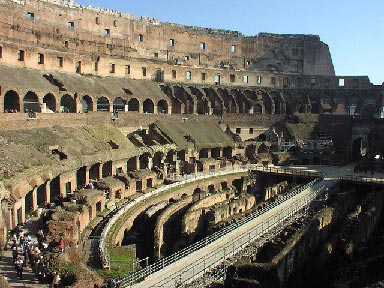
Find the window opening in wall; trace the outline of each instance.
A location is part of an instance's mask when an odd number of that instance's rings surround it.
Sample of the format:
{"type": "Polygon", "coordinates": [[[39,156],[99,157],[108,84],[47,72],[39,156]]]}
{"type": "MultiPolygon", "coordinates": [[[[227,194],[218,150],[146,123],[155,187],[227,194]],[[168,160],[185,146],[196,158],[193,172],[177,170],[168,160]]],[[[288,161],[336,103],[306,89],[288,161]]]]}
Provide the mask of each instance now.
{"type": "Polygon", "coordinates": [[[257,76],[256,80],[257,82],[257,84],[261,84],[262,82],[262,77],[261,76],[257,76]]]}
{"type": "Polygon", "coordinates": [[[201,50],[205,50],[206,46],[205,47],[205,42],[200,42],[200,48],[201,50]]]}
{"type": "Polygon", "coordinates": [[[132,91],[127,88],[122,88],[124,92],[128,95],[133,95],[132,91]]]}
{"type": "Polygon", "coordinates": [[[202,72],[204,73],[201,73],[201,80],[204,81],[206,80],[206,73],[202,72]]]}
{"type": "Polygon", "coordinates": [[[169,42],[169,46],[173,47],[174,45],[175,47],[175,40],[174,39],[170,39],[169,42]]]}
{"type": "Polygon", "coordinates": [[[118,25],[118,21],[116,20],[114,20],[113,25],[115,27],[119,26],[118,25]]]}
{"type": "Polygon", "coordinates": [[[188,61],[189,60],[189,56],[184,56],[184,61],[188,61]]]}
{"type": "Polygon", "coordinates": [[[294,56],[298,56],[298,49],[297,48],[293,48],[292,51],[292,55],[294,56]]]}
{"type": "Polygon", "coordinates": [[[249,77],[246,75],[244,75],[243,78],[243,83],[248,83],[249,81],[249,77]]]}
{"type": "Polygon", "coordinates": [[[0,47],[0,58],[2,58],[3,51],[3,47],[1,45],[0,47]]]}
{"type": "Polygon", "coordinates": [[[231,52],[234,53],[236,52],[236,47],[237,46],[233,45],[231,47],[231,52]]]}
{"type": "Polygon", "coordinates": [[[105,29],[104,32],[104,36],[107,36],[105,37],[110,36],[110,29],[105,29]]]}
{"type": "Polygon", "coordinates": [[[176,70],[172,70],[172,78],[174,78],[175,79],[177,75],[177,74],[176,70]]]}
{"type": "Polygon", "coordinates": [[[18,60],[20,61],[24,61],[25,57],[25,53],[24,50],[19,50],[18,53],[18,60]]]}
{"type": "Polygon", "coordinates": [[[235,82],[235,75],[234,74],[230,74],[230,81],[231,83],[235,82]]]}
{"type": "Polygon", "coordinates": [[[155,52],[154,54],[154,58],[158,58],[159,55],[158,52],[155,52]]]}
{"type": "Polygon", "coordinates": [[[33,20],[34,18],[34,13],[31,12],[27,12],[27,13],[26,17],[27,15],[27,19],[33,20]]]}
{"type": "Polygon", "coordinates": [[[249,128],[249,134],[254,134],[254,129],[253,128],[249,128]]]}
{"type": "Polygon", "coordinates": [[[65,48],[68,48],[69,44],[70,43],[66,40],[65,39],[64,44],[65,48]]]}
{"type": "Polygon", "coordinates": [[[285,77],[284,76],[283,83],[283,88],[289,88],[290,87],[290,83],[289,78],[285,77]]]}
{"type": "Polygon", "coordinates": [[[216,75],[215,76],[215,85],[220,85],[221,83],[221,76],[222,75],[218,74],[216,75]]]}
{"type": "Polygon", "coordinates": [[[75,68],[76,72],[76,73],[80,74],[81,72],[81,61],[77,61],[76,64],[75,68]]]}
{"type": "Polygon", "coordinates": [[[125,68],[125,74],[128,75],[131,73],[131,69],[130,65],[126,65],[125,68]]]}
{"type": "Polygon", "coordinates": [[[138,40],[139,42],[143,42],[143,34],[139,34],[138,36],[138,40]]]}
{"type": "Polygon", "coordinates": [[[143,76],[147,76],[147,68],[146,67],[142,67],[142,74],[143,76]]]}
{"type": "Polygon", "coordinates": [[[271,77],[271,84],[274,85],[276,84],[276,78],[275,77],[271,77]]]}
{"type": "Polygon", "coordinates": [[[97,17],[96,16],[95,21],[98,26],[100,24],[100,20],[99,17],[97,17]]]}
{"type": "Polygon", "coordinates": [[[63,67],[63,57],[59,56],[57,58],[57,63],[58,67],[63,67]]]}
{"type": "Polygon", "coordinates": [[[310,80],[311,87],[312,85],[313,87],[316,83],[316,78],[312,77],[310,80]]]}
{"type": "Polygon", "coordinates": [[[246,66],[249,66],[251,64],[250,60],[246,60],[246,66]]]}
{"type": "Polygon", "coordinates": [[[186,73],[186,80],[191,80],[191,73],[192,72],[188,71],[186,73]]]}
{"type": "Polygon", "coordinates": [[[344,79],[340,78],[339,81],[339,87],[344,87],[345,83],[344,79]]]}
{"type": "Polygon", "coordinates": [[[95,61],[94,64],[94,71],[97,72],[98,70],[98,66],[99,62],[97,61],[95,61]]]}
{"type": "Polygon", "coordinates": [[[236,134],[241,134],[241,128],[236,128],[236,134]]]}
{"type": "Polygon", "coordinates": [[[114,63],[110,63],[110,73],[115,73],[115,64],[114,63]]]}
{"type": "Polygon", "coordinates": [[[40,53],[38,53],[38,64],[44,64],[44,54],[40,53]]]}
{"type": "Polygon", "coordinates": [[[75,22],[71,21],[69,22],[68,23],[68,27],[70,28],[74,28],[74,23],[75,22]]]}

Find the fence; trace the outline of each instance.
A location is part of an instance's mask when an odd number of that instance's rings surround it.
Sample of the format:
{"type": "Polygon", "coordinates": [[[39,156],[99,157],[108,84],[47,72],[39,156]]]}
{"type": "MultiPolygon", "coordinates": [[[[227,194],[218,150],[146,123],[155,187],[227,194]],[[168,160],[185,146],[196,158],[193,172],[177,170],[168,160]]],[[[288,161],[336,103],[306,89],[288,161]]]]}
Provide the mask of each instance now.
{"type": "MultiPolygon", "coordinates": [[[[270,173],[287,174],[285,175],[301,176],[317,178],[323,178],[325,174],[320,172],[305,171],[294,169],[286,169],[282,168],[266,167],[253,164],[249,164],[238,167],[223,168],[217,171],[201,172],[194,174],[189,174],[177,177],[178,182],[169,185],[163,186],[139,197],[134,200],[127,203],[118,209],[113,216],[105,226],[101,234],[99,245],[99,251],[102,264],[104,269],[110,267],[110,262],[111,260],[108,252],[106,243],[108,234],[114,224],[130,209],[140,202],[159,193],[187,183],[212,177],[244,172],[251,170],[260,171],[270,173]]],[[[175,261],[169,262],[167,261],[161,264],[167,266],[175,261]]],[[[188,254],[182,254],[182,258],[188,254]]],[[[178,256],[172,256],[179,260],[178,256]]],[[[227,226],[223,231],[227,229],[227,226]]],[[[174,254],[178,254],[180,251],[174,254]]]]}

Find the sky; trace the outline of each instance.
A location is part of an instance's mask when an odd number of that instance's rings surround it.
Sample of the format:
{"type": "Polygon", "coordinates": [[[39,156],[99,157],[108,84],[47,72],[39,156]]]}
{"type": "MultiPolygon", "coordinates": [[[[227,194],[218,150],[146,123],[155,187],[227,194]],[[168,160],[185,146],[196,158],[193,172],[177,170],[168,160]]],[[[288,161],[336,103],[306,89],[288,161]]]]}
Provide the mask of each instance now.
{"type": "Polygon", "coordinates": [[[319,1],[303,0],[212,0],[168,0],[164,1],[146,0],[74,0],[79,4],[116,10],[138,16],[147,16],[155,18],[161,21],[200,27],[214,28],[238,31],[247,36],[253,36],[261,32],[288,34],[312,34],[319,35],[322,41],[329,45],[336,74],[340,76],[357,76],[368,75],[372,83],[379,84],[384,83],[384,0],[323,0],[319,1]]]}

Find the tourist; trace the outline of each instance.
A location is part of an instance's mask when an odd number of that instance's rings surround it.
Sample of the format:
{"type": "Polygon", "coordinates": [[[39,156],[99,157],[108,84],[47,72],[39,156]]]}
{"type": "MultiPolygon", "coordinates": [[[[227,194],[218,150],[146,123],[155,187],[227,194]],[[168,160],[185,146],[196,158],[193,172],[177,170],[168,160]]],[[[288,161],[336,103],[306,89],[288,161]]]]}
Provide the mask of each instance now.
{"type": "Polygon", "coordinates": [[[60,275],[56,272],[53,272],[53,278],[52,282],[51,282],[49,287],[51,288],[55,288],[60,287],[60,283],[61,279],[60,275]]]}
{"type": "Polygon", "coordinates": [[[65,241],[63,237],[61,236],[60,240],[59,241],[58,247],[60,252],[63,253],[65,249],[65,241]]]}
{"type": "Polygon", "coordinates": [[[21,281],[22,279],[22,275],[23,271],[24,263],[21,257],[19,256],[18,256],[14,264],[15,264],[16,272],[17,270],[17,275],[20,279],[21,281]]]}

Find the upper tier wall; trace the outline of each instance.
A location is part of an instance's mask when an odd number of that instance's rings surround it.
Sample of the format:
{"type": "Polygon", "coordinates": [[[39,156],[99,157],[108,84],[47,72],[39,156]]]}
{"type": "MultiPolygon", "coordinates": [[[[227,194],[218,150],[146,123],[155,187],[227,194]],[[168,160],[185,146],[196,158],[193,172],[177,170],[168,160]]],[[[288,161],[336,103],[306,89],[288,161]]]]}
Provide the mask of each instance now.
{"type": "Polygon", "coordinates": [[[24,45],[28,44],[52,52],[73,54],[86,58],[96,75],[99,67],[95,68],[96,62],[103,62],[103,59],[140,59],[144,61],[155,61],[159,68],[163,65],[180,65],[190,67],[199,67],[203,69],[214,69],[256,71],[264,71],[278,73],[293,73],[303,75],[334,75],[334,70],[328,46],[319,40],[319,36],[307,35],[280,35],[263,33],[253,37],[246,37],[238,32],[205,28],[191,27],[169,23],[163,23],[151,18],[143,17],[139,20],[131,15],[115,11],[86,8],[66,1],[41,1],[33,0],[23,1],[1,0],[0,12],[4,16],[0,28],[0,40],[24,45]]]}

